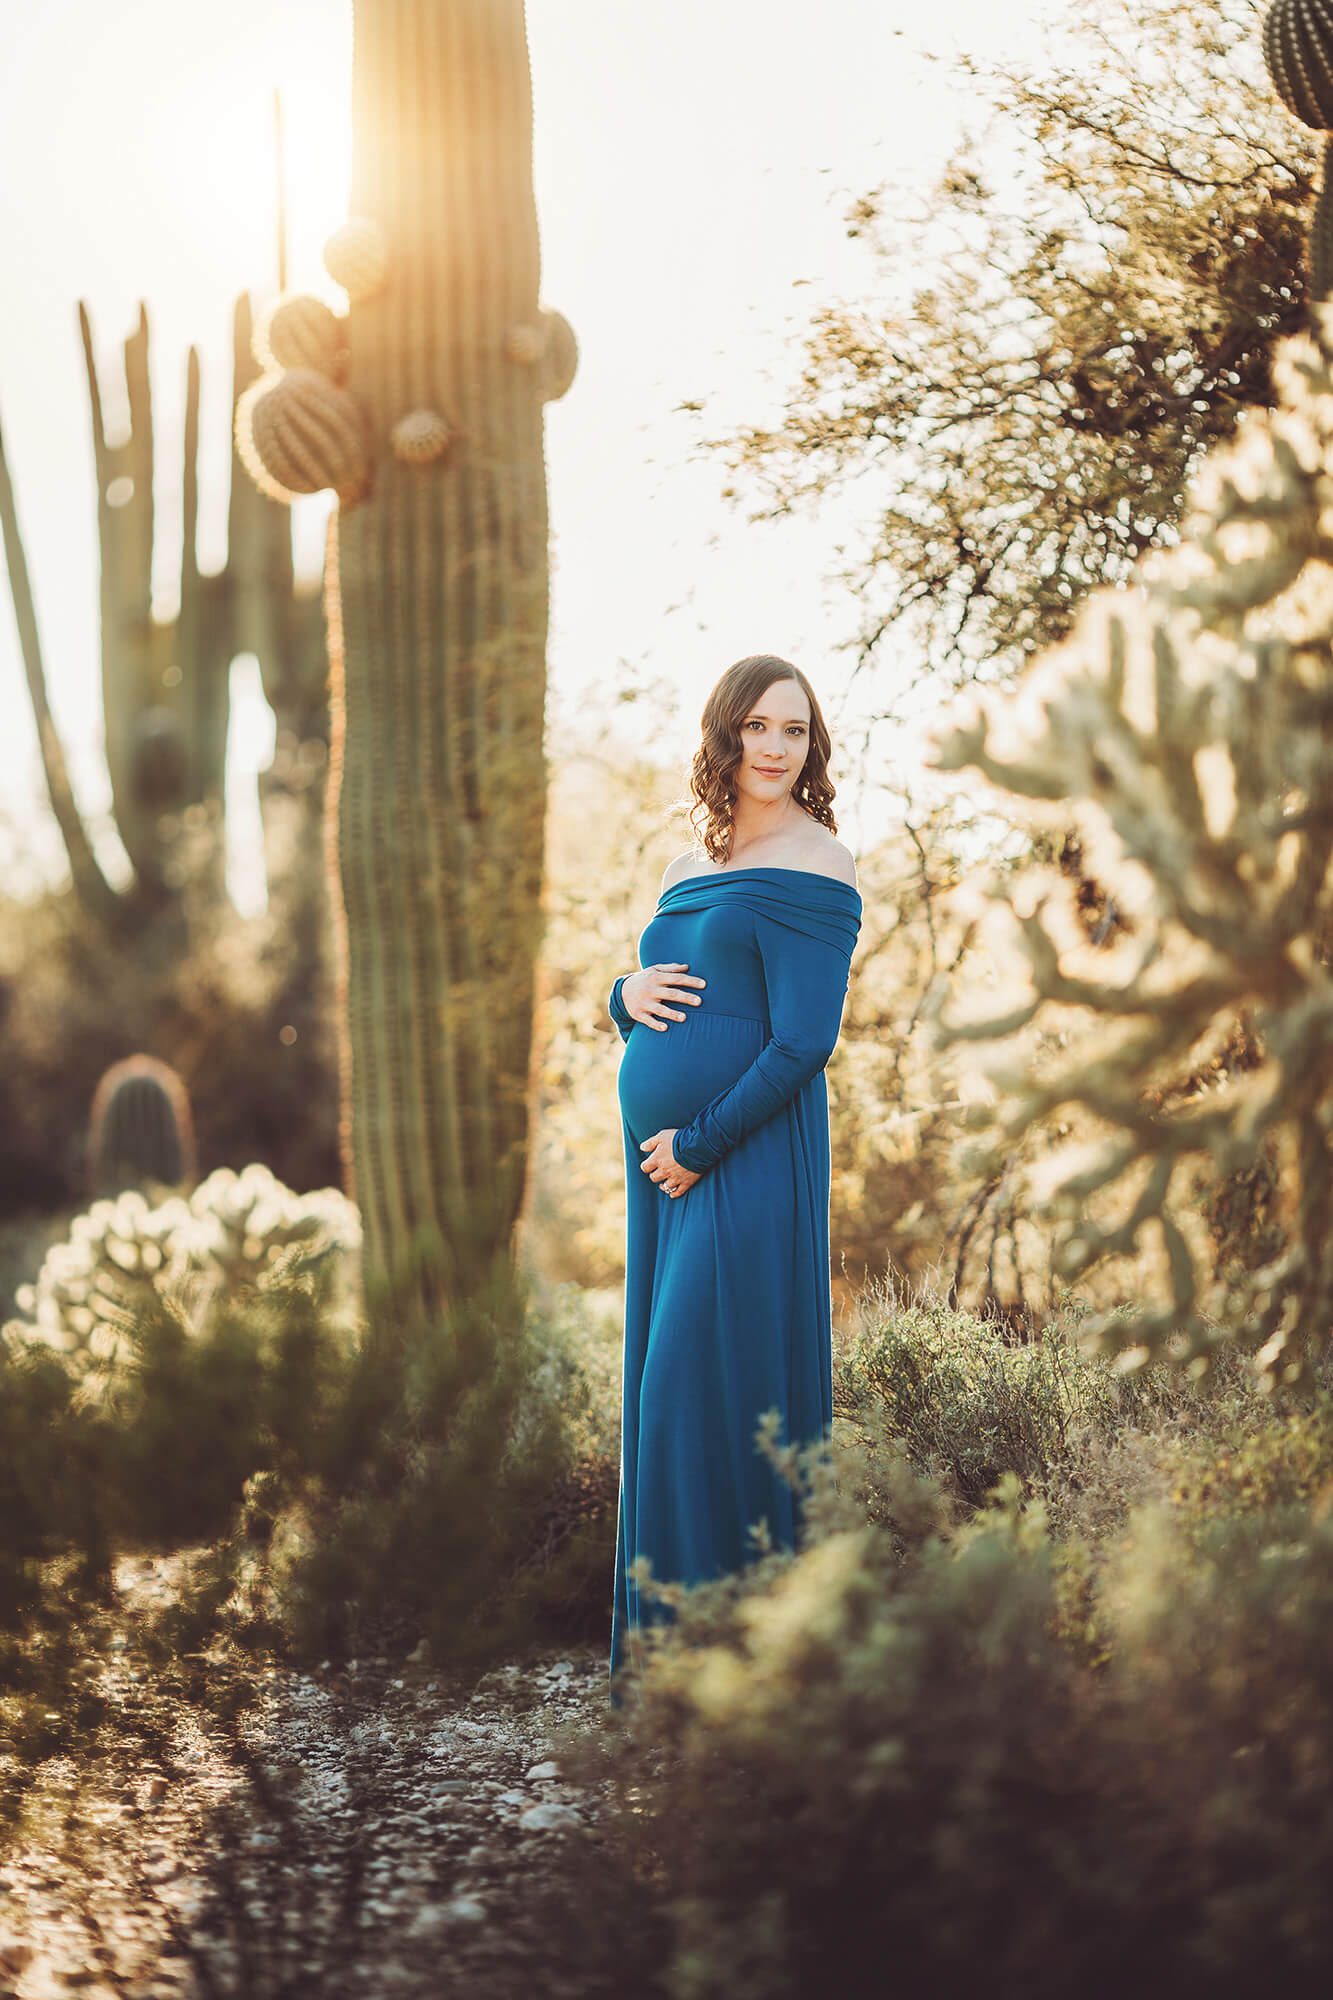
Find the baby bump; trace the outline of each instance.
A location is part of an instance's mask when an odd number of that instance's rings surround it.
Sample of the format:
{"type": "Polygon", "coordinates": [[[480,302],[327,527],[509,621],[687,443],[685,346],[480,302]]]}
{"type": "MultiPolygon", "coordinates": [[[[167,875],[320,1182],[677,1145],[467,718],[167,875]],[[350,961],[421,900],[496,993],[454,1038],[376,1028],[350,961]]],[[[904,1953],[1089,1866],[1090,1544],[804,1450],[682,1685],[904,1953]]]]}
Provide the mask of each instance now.
{"type": "Polygon", "coordinates": [[[663,1128],[684,1126],[715,1096],[735,1083],[757,1056],[767,1040],[767,1025],[760,1020],[691,1008],[682,1022],[671,1022],[663,1032],[636,1021],[623,1050],[618,1076],[619,1100],[632,1136],[638,1141],[663,1128]]]}

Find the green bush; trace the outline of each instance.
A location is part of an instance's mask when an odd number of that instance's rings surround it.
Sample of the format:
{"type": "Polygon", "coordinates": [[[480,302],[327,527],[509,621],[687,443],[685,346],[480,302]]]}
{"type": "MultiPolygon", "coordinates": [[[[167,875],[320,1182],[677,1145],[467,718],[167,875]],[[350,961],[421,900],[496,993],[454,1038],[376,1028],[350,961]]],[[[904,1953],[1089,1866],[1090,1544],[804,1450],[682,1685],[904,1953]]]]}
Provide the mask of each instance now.
{"type": "Polygon", "coordinates": [[[853,1420],[879,1411],[884,1428],[900,1442],[917,1470],[937,1476],[965,1509],[977,1507],[1004,1472],[1013,1471],[1030,1484],[1071,1459],[1075,1434],[1084,1426],[1108,1429],[1120,1418],[1118,1385],[1107,1366],[1093,1368],[1083,1361],[1069,1332],[1055,1321],[1035,1340],[1018,1342],[997,1322],[959,1311],[927,1295],[905,1303],[880,1285],[865,1295],[852,1332],[836,1358],[834,1411],[853,1420]]]}
{"type": "Polygon", "coordinates": [[[869,1437],[892,1436],[918,1471],[938,1479],[962,1512],[977,1508],[1004,1473],[1016,1473],[1027,1492],[1064,1504],[1063,1488],[1080,1478],[1092,1447],[1133,1430],[1151,1434],[1174,1423],[1207,1428],[1234,1416],[1238,1421],[1266,1418],[1271,1408],[1238,1350],[1219,1349],[1209,1378],[1196,1382],[1168,1362],[1154,1363],[1130,1375],[1117,1375],[1111,1359],[1089,1351],[1080,1334],[1085,1310],[1072,1299],[1029,1339],[994,1319],[959,1310],[925,1287],[905,1297],[891,1278],[870,1282],[834,1357],[834,1414],[869,1437]]]}
{"type": "Polygon", "coordinates": [[[507,1271],[441,1322],[348,1324],[336,1259],[315,1257],[266,1274],[263,1284],[207,1291],[190,1309],[148,1284],[119,1327],[126,1348],[92,1395],[86,1370],[45,1340],[9,1337],[0,1354],[0,1743],[32,1757],[77,1749],[78,1731],[102,1711],[85,1700],[90,1663],[128,1618],[139,1650],[161,1664],[220,1638],[304,1661],[426,1639],[435,1665],[464,1670],[541,1639],[605,1634],[618,1473],[609,1325],[589,1327],[571,1294],[540,1299],[507,1271]],[[178,1586],[164,1609],[144,1614],[119,1597],[116,1559],[143,1551],[174,1552],[178,1586]]]}
{"type": "Polygon", "coordinates": [[[1321,1387],[1306,1408],[1247,1427],[1234,1421],[1209,1439],[1188,1441],[1174,1457],[1171,1500],[1183,1520],[1202,1535],[1216,1519],[1259,1512],[1273,1520],[1288,1510],[1297,1518],[1312,1506],[1333,1507],[1333,1392],[1321,1387]]]}
{"type": "Polygon", "coordinates": [[[293,1650],[306,1658],[356,1649],[367,1623],[390,1618],[406,1638],[426,1638],[434,1660],[472,1667],[520,1647],[542,1632],[599,1633],[607,1621],[619,1463],[611,1444],[605,1366],[586,1356],[594,1338],[569,1312],[567,1300],[538,1305],[508,1270],[498,1266],[489,1283],[440,1323],[417,1321],[371,1331],[359,1350],[315,1479],[291,1484],[291,1501],[274,1529],[254,1603],[265,1606],[293,1650]]]}
{"type": "Polygon", "coordinates": [[[1058,1555],[1041,1502],[1026,1504],[1013,1474],[969,1521],[943,1526],[943,1493],[886,1440],[874,1476],[898,1532],[865,1520],[853,1477],[819,1500],[817,1460],[804,1457],[812,1536],[798,1555],[769,1554],[745,1578],[676,1595],[676,1620],[653,1630],[645,1664],[616,1723],[583,1742],[580,1769],[609,1781],[614,1804],[607,1850],[623,1857],[617,1895],[629,1952],[639,1907],[668,1922],[672,1941],[658,1987],[676,2000],[779,2000],[836,1990],[847,1995],[984,1990],[1001,1995],[1112,1997],[1140,1988],[1183,1996],[1317,1993],[1333,1967],[1333,1918],[1326,1892],[1333,1847],[1333,1519],[1311,1508],[1276,1541],[1262,1513],[1222,1520],[1203,1555],[1167,1506],[1140,1507],[1098,1576],[1099,1613],[1111,1635],[1110,1657],[1095,1670],[1063,1640],[1058,1555]]]}
{"type": "Polygon", "coordinates": [[[327,1442],[354,1366],[354,1345],[341,1316],[329,1310],[327,1292],[309,1275],[275,1280],[269,1290],[246,1297],[214,1296],[192,1324],[176,1301],[148,1287],[117,1329],[126,1349],[93,1396],[87,1393],[88,1374],[44,1339],[19,1339],[11,1322],[0,1355],[0,1512],[6,1531],[0,1551],[0,1628],[32,1600],[42,1562],[73,1553],[91,1589],[106,1589],[115,1555],[123,1549],[175,1549],[226,1531],[250,1474],[267,1467],[294,1476],[324,1469],[327,1442]]]}

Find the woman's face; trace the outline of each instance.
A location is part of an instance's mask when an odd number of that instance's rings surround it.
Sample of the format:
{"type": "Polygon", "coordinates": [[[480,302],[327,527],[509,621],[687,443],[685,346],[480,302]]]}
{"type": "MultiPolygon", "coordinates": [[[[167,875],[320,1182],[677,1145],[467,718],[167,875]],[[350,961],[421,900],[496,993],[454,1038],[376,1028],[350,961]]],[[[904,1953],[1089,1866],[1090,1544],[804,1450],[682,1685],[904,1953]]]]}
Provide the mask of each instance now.
{"type": "Polygon", "coordinates": [[[740,721],[741,761],[735,776],[740,791],[758,803],[773,804],[790,792],[802,772],[809,746],[810,704],[798,681],[783,678],[772,683],[740,721]]]}

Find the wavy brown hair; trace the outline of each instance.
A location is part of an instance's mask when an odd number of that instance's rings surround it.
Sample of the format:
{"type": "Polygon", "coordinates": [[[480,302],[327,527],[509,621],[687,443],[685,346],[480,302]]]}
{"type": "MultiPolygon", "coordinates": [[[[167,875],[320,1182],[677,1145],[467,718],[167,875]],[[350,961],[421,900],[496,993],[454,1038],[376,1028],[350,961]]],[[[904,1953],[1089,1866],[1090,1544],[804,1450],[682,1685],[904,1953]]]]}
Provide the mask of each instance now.
{"type": "Polygon", "coordinates": [[[765,689],[778,680],[794,680],[805,692],[811,710],[806,759],[791,795],[816,820],[836,834],[837,825],[831,806],[836,792],[826,773],[831,741],[814,689],[804,674],[792,663],[777,656],[760,654],[743,657],[727,668],[708,695],[701,717],[702,739],[691,767],[689,821],[693,835],[716,865],[727,865],[734,828],[734,812],[738,789],[734,775],[742,760],[742,724],[765,689]]]}

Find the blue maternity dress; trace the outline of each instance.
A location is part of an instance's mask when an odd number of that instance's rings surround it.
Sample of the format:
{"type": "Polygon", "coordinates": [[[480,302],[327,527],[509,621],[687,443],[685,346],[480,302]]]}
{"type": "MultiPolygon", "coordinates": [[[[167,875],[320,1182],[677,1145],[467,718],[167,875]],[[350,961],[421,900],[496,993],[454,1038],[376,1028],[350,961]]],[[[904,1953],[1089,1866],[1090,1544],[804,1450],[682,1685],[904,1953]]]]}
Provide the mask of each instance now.
{"type": "Polygon", "coordinates": [[[747,1530],[765,1518],[774,1543],[792,1548],[798,1525],[796,1499],[753,1442],[759,1419],[772,1406],[780,1413],[779,1443],[810,1443],[831,1430],[830,1150],[825,1066],[836,1044],[863,905],[857,889],[825,874],[780,867],[745,867],[693,875],[667,887],[638,942],[640,964],[681,962],[708,982],[663,1031],[632,1020],[615,981],[607,1006],[625,1042],[618,1079],[627,1179],[627,1254],[620,1487],[610,1678],[631,1658],[633,1629],[671,1615],[626,1574],[637,1557],[649,1557],[655,1578],[690,1584],[740,1569],[755,1553],[747,1530]],[[703,1177],[674,1199],[643,1171],[640,1142],[670,1126],[676,1159],[703,1177]]]}

